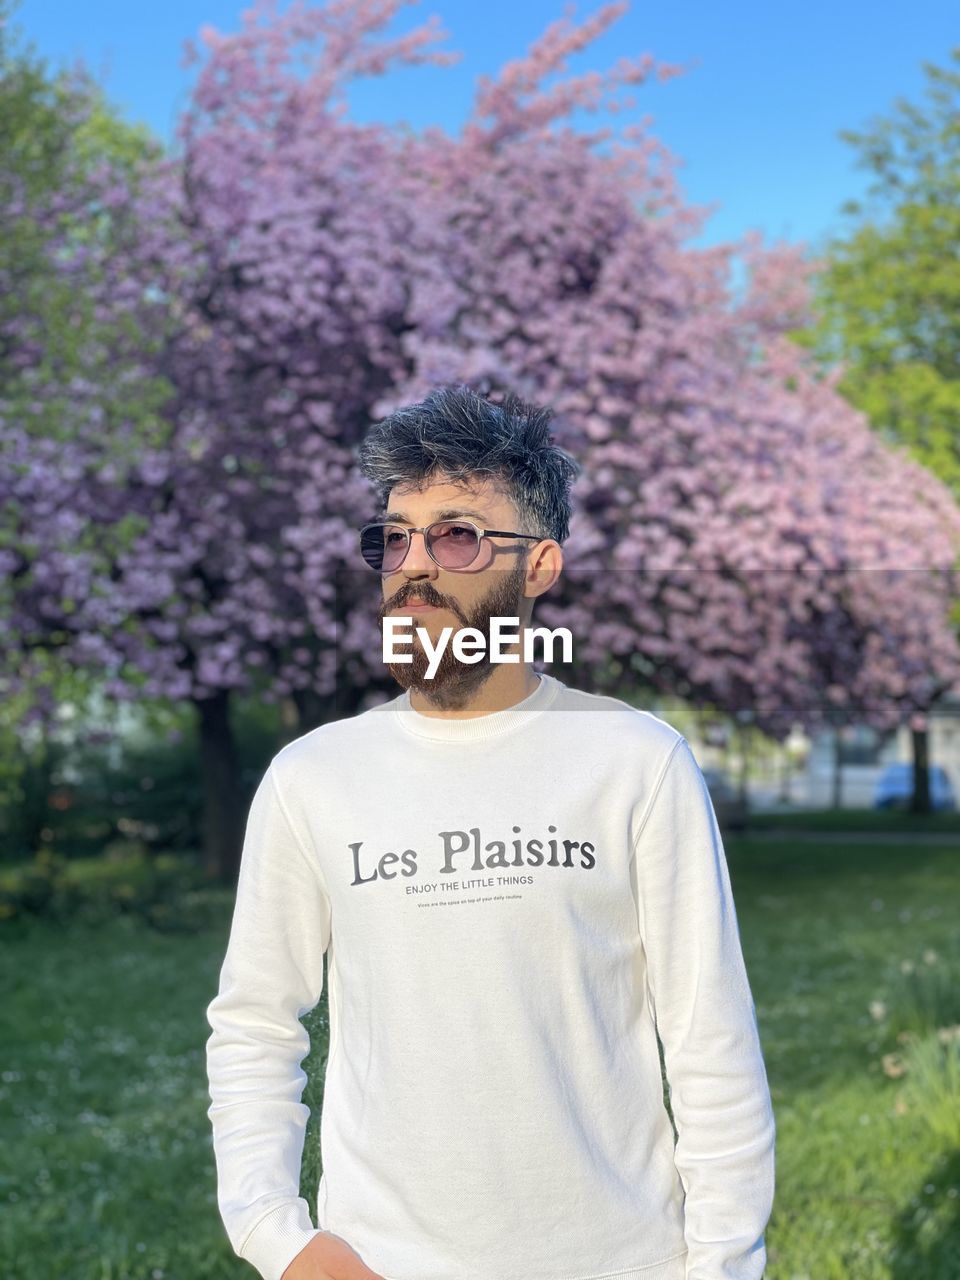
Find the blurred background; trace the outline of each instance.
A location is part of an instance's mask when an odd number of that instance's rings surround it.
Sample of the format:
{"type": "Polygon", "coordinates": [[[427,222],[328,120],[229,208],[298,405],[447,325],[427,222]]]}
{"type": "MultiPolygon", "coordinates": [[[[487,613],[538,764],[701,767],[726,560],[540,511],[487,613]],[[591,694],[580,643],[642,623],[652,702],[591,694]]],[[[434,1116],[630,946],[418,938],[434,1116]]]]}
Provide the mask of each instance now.
{"type": "MultiPolygon", "coordinates": [[[[354,452],[370,423],[448,382],[552,406],[555,439],[581,461],[562,581],[537,604],[536,624],[571,628],[574,658],[545,667],[570,684],[654,711],[687,735],[708,781],[724,836],[778,1122],[778,1199],[767,1237],[770,1276],[798,1280],[960,1275],[960,930],[957,925],[960,761],[960,58],[954,6],[921,0],[906,10],[814,4],[792,17],[755,4],[648,6],[391,0],[291,4],[172,1],[152,14],[106,0],[68,9],[47,0],[0,0],[0,928],[3,1035],[0,1274],[106,1280],[242,1276],[217,1215],[203,1048],[226,940],[249,799],[272,755],[295,736],[398,694],[380,658],[377,579],[360,560],[357,530],[376,510],[354,452]]],[[[327,993],[312,1013],[302,1193],[315,1208],[327,993]]]]}

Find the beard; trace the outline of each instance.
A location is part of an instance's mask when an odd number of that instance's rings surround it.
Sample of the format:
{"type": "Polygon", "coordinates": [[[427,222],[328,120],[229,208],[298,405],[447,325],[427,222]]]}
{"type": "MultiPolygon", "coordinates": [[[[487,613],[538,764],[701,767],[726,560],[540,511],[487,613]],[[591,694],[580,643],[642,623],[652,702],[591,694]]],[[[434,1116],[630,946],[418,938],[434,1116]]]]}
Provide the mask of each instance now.
{"type": "MultiPolygon", "coordinates": [[[[475,628],[486,640],[479,660],[471,663],[460,662],[453,650],[456,628],[447,642],[433,677],[427,678],[429,657],[414,628],[422,623],[415,612],[411,616],[414,627],[410,663],[387,663],[391,675],[404,690],[416,689],[440,710],[455,710],[467,704],[500,664],[491,662],[490,620],[494,617],[521,617],[520,607],[526,570],[526,561],[522,560],[513,570],[495,572],[495,579],[490,591],[465,613],[456,602],[442,599],[427,582],[411,584],[404,594],[418,596],[428,602],[451,610],[458,618],[462,627],[475,628]]],[[[386,602],[381,602],[378,612],[378,622],[382,633],[386,602]]]]}

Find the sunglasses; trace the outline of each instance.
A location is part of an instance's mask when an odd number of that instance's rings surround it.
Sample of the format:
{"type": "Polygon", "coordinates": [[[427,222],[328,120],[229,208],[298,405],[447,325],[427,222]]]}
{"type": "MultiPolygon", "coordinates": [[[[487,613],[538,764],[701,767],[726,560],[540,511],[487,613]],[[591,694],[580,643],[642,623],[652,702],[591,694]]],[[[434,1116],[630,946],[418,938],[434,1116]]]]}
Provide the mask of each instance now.
{"type": "Polygon", "coordinates": [[[370,523],[359,529],[361,554],[371,569],[382,574],[394,573],[402,564],[409,550],[412,533],[423,533],[427,553],[439,567],[456,570],[465,569],[476,560],[484,537],[522,538],[540,541],[540,536],[481,528],[469,520],[440,520],[419,529],[388,523],[370,523]]]}

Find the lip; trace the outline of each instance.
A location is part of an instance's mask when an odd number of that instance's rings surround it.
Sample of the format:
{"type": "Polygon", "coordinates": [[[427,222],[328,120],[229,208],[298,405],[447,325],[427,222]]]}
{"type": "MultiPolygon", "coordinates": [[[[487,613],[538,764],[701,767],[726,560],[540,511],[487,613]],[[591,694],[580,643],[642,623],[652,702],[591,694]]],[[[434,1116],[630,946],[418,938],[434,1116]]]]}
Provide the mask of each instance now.
{"type": "Polygon", "coordinates": [[[437,611],[439,607],[424,603],[411,603],[406,605],[397,607],[395,612],[402,614],[409,612],[418,612],[437,611]]]}

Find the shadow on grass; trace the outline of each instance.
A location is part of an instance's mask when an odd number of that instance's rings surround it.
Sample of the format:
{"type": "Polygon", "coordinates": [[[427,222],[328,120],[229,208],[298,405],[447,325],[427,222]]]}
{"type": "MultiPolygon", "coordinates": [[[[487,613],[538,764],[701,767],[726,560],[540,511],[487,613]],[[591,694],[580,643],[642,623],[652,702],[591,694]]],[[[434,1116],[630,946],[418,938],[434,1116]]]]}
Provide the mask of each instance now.
{"type": "Polygon", "coordinates": [[[921,1180],[916,1193],[895,1218],[895,1253],[891,1260],[891,1280],[955,1280],[960,1274],[960,1179],[960,1150],[932,1166],[921,1180]]]}

